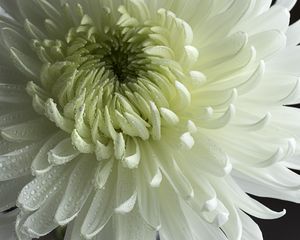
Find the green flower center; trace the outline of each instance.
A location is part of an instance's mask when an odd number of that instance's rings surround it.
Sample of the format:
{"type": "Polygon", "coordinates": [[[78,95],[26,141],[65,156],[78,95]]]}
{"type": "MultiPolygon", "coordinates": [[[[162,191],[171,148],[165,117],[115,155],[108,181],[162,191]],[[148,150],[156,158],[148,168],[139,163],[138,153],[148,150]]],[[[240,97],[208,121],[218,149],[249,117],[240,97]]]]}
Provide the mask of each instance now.
{"type": "MultiPolygon", "coordinates": [[[[82,14],[80,23],[75,27],[71,27],[62,39],[33,40],[33,46],[40,59],[44,62],[39,85],[32,82],[27,85],[27,91],[33,96],[33,105],[37,112],[44,114],[60,128],[71,134],[72,142],[79,151],[85,153],[97,152],[100,159],[109,157],[114,152],[115,158],[120,159],[124,157],[126,145],[131,142],[142,141],[150,139],[157,140],[161,138],[163,130],[178,123],[179,119],[176,112],[185,110],[189,106],[191,99],[190,93],[184,82],[191,87],[194,80],[190,74],[191,69],[198,56],[197,50],[189,45],[192,40],[191,30],[187,24],[172,13],[164,10],[158,10],[150,20],[142,19],[139,13],[121,6],[119,10],[120,16],[118,20],[107,20],[108,26],[105,21],[97,24],[87,15],[82,14]]],[[[106,11],[108,15],[112,12],[106,11]]]]}
{"type": "Polygon", "coordinates": [[[143,41],[146,37],[138,34],[138,28],[124,29],[117,26],[116,29],[111,29],[104,35],[99,33],[90,18],[86,14],[83,18],[79,27],[70,29],[66,37],[66,41],[52,40],[45,41],[36,45],[40,56],[46,52],[47,54],[47,62],[44,66],[42,74],[42,83],[44,88],[52,90],[52,97],[59,102],[61,108],[63,108],[78,95],[85,93],[87,95],[93,94],[101,89],[104,94],[109,95],[118,93],[123,94],[122,90],[122,85],[129,82],[136,82],[142,72],[147,71],[146,67],[150,62],[143,51],[143,41]],[[134,36],[137,37],[137,41],[130,42],[127,40],[134,36]]]}
{"type": "Polygon", "coordinates": [[[144,68],[144,64],[140,64],[145,62],[144,57],[139,47],[134,48],[128,44],[123,44],[119,38],[116,38],[106,43],[107,48],[106,51],[106,55],[101,56],[101,60],[105,65],[106,69],[110,70],[114,75],[115,79],[121,83],[132,82],[136,81],[138,77],[138,72],[144,68]]]}

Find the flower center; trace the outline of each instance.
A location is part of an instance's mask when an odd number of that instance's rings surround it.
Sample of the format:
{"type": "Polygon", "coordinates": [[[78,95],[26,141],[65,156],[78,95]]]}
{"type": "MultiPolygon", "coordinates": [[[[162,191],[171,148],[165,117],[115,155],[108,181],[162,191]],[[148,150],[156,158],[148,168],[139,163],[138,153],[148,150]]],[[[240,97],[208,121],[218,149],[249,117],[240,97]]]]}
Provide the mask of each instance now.
{"type": "Polygon", "coordinates": [[[111,49],[109,55],[105,56],[104,55],[104,60],[108,69],[109,69],[113,72],[116,77],[117,80],[122,83],[126,82],[130,79],[136,79],[137,75],[135,70],[136,69],[131,67],[131,62],[130,62],[128,53],[124,52],[119,48],[115,48],[117,49],[111,49]]]}
{"type": "Polygon", "coordinates": [[[132,82],[136,81],[138,77],[138,69],[142,69],[142,65],[137,62],[142,60],[141,51],[140,49],[131,49],[130,46],[124,46],[119,39],[115,39],[110,41],[107,45],[108,47],[106,55],[102,56],[101,61],[105,63],[106,69],[110,70],[114,75],[115,79],[121,83],[132,82]]]}
{"type": "Polygon", "coordinates": [[[72,143],[80,152],[87,153],[97,152],[99,159],[108,158],[113,151],[116,159],[122,159],[125,153],[126,145],[150,139],[159,140],[163,130],[170,126],[176,125],[180,120],[175,112],[184,110],[189,106],[191,99],[190,91],[186,86],[193,82],[189,73],[198,56],[197,50],[189,45],[192,40],[192,33],[190,27],[172,13],[162,9],[157,11],[153,21],[142,19],[138,11],[129,12],[122,5],[119,9],[120,17],[118,21],[107,20],[97,26],[90,17],[83,14],[79,26],[70,28],[64,38],[51,40],[35,40],[33,45],[38,56],[44,63],[41,73],[41,82],[37,84],[32,82],[27,85],[27,92],[33,96],[33,105],[36,111],[47,116],[51,120],[61,129],[71,134],[72,143]]]}

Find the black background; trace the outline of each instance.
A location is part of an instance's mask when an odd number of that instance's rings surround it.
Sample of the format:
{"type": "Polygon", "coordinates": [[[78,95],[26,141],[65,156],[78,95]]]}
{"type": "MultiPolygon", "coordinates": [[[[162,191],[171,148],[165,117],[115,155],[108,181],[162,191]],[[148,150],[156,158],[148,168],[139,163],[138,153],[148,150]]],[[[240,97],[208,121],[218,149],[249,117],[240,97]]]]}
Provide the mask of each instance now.
{"type": "MultiPolygon", "coordinates": [[[[256,198],[261,202],[271,208],[271,209],[280,211],[283,209],[287,209],[287,214],[283,217],[279,219],[275,220],[268,220],[254,219],[259,225],[262,231],[264,236],[264,240],[300,240],[300,204],[296,204],[288,202],[278,200],[262,198],[256,198]]],[[[299,0],[295,7],[292,11],[291,20],[292,23],[300,19],[300,2],[299,0]]],[[[300,105],[294,106],[300,108],[300,105]]]]}

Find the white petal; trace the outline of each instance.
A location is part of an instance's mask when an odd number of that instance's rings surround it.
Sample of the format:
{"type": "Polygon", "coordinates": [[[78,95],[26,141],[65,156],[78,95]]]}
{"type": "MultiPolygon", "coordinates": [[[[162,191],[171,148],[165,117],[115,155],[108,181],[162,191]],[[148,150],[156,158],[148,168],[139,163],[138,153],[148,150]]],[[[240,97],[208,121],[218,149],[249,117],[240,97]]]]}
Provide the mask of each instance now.
{"type": "Polygon", "coordinates": [[[252,178],[247,176],[242,178],[239,176],[237,176],[235,174],[234,178],[245,192],[247,192],[257,196],[273,198],[299,203],[300,195],[300,191],[291,190],[283,189],[279,186],[273,185],[267,184],[269,183],[259,182],[260,186],[258,189],[257,185],[256,180],[252,178]]]}
{"type": "Polygon", "coordinates": [[[276,5],[279,5],[288,9],[289,10],[291,10],[294,6],[296,4],[297,0],[277,0],[276,3],[276,5]]]}
{"type": "MultiPolygon", "coordinates": [[[[13,16],[17,16],[19,14],[19,10],[18,12],[17,9],[16,1],[12,1],[8,2],[4,0],[1,0],[1,7],[8,13],[13,16]]],[[[17,18],[18,19],[20,16],[17,17],[17,18]]]]}
{"type": "Polygon", "coordinates": [[[287,29],[288,29],[290,17],[290,15],[289,11],[285,8],[277,5],[272,7],[267,11],[260,15],[252,19],[245,21],[239,25],[233,30],[238,31],[244,31],[252,35],[261,32],[275,29],[285,33],[287,29]]]}
{"type": "Polygon", "coordinates": [[[194,139],[190,132],[189,132],[182,134],[180,138],[181,141],[186,148],[191,149],[192,149],[195,143],[194,139]]]}
{"type": "Polygon", "coordinates": [[[70,161],[71,161],[79,155],[79,151],[75,149],[70,138],[65,138],[57,143],[57,144],[53,149],[49,150],[48,155],[48,159],[49,163],[53,164],[58,165],[64,164],[70,161]]]}
{"type": "Polygon", "coordinates": [[[152,229],[158,231],[161,225],[160,220],[160,215],[158,193],[158,189],[157,189],[150,187],[148,182],[146,182],[145,177],[147,174],[146,169],[145,169],[141,166],[138,170],[136,178],[137,192],[137,198],[139,209],[141,216],[152,229]]]}
{"type": "Polygon", "coordinates": [[[136,135],[143,139],[143,140],[147,140],[149,137],[149,132],[144,123],[144,121],[140,120],[142,119],[132,114],[125,112],[125,116],[130,125],[136,129],[136,135]]]}
{"type": "Polygon", "coordinates": [[[98,141],[97,140],[96,145],[95,153],[98,161],[109,159],[112,156],[113,152],[113,147],[110,141],[107,145],[102,144],[102,143],[98,141]]]}
{"type": "Polygon", "coordinates": [[[93,188],[92,182],[96,166],[96,160],[92,158],[88,157],[82,157],[78,162],[68,180],[68,184],[63,197],[61,201],[55,214],[55,219],[59,225],[63,225],[67,224],[75,218],[81,209],[85,202],[89,196],[93,188]]]}
{"type": "Polygon", "coordinates": [[[177,90],[179,95],[177,100],[178,102],[178,106],[181,110],[181,108],[185,108],[189,106],[191,102],[191,94],[188,89],[187,89],[185,85],[178,81],[176,81],[175,84],[177,90]]]}
{"type": "Polygon", "coordinates": [[[230,30],[237,24],[246,13],[249,8],[251,1],[248,0],[243,2],[237,1],[232,1],[229,7],[224,11],[211,18],[203,27],[204,27],[203,31],[204,35],[199,38],[200,42],[201,40],[205,42],[213,41],[217,39],[221,38],[227,35],[230,30]]]}
{"type": "Polygon", "coordinates": [[[80,135],[76,129],[74,129],[71,135],[72,144],[79,152],[84,153],[90,153],[94,152],[95,148],[93,144],[87,140],[85,139],[81,136],[80,135]]]}
{"type": "Polygon", "coordinates": [[[81,228],[81,232],[87,239],[91,239],[104,229],[112,215],[113,215],[115,202],[116,175],[113,173],[108,180],[104,187],[96,192],[85,218],[81,228]]]}
{"type": "Polygon", "coordinates": [[[286,43],[287,39],[285,34],[284,33],[277,30],[268,30],[270,31],[261,32],[256,34],[249,37],[249,44],[254,46],[256,50],[257,54],[256,56],[258,60],[269,59],[277,52],[278,52],[286,47],[286,43]]]}
{"type": "Polygon", "coordinates": [[[143,168],[145,172],[145,180],[149,183],[151,187],[157,188],[159,187],[163,177],[159,167],[159,157],[156,152],[155,147],[154,148],[148,143],[144,143],[140,145],[142,146],[141,147],[142,155],[141,153],[142,159],[141,164],[141,168],[143,168]],[[151,156],[151,161],[148,161],[150,156],[151,156]]]}
{"type": "Polygon", "coordinates": [[[187,202],[187,204],[191,206],[195,213],[202,217],[201,214],[204,211],[211,212],[209,211],[214,211],[217,207],[218,203],[217,199],[217,195],[215,190],[211,183],[204,178],[199,176],[198,177],[194,179],[193,184],[194,193],[194,197],[187,202]]]}
{"type": "Polygon", "coordinates": [[[151,240],[155,239],[156,233],[156,231],[153,231],[149,230],[148,226],[146,226],[142,218],[141,218],[137,209],[134,209],[134,210],[125,216],[121,215],[117,215],[115,221],[116,219],[115,234],[115,240],[122,240],[126,239],[137,240],[143,239],[144,240],[151,240]]]}
{"type": "Polygon", "coordinates": [[[44,17],[43,19],[40,13],[40,10],[35,2],[32,2],[24,3],[24,1],[20,0],[16,0],[17,6],[16,8],[20,10],[20,16],[18,16],[23,18],[21,19],[33,19],[35,24],[36,23],[40,25],[44,25],[43,24],[44,17]]]}
{"type": "Polygon", "coordinates": [[[212,224],[205,222],[201,217],[197,216],[193,209],[187,206],[185,203],[181,202],[181,207],[184,214],[189,224],[189,225],[193,230],[193,239],[198,240],[208,240],[206,239],[213,240],[227,240],[226,236],[224,234],[220,229],[220,228],[212,224]]]}
{"type": "Polygon", "coordinates": [[[126,148],[127,153],[123,159],[122,160],[123,166],[132,169],[137,168],[139,164],[141,157],[140,147],[138,141],[135,139],[128,141],[126,148]],[[130,156],[126,156],[127,154],[130,156]]]}
{"type": "Polygon", "coordinates": [[[52,121],[60,128],[65,131],[69,133],[71,133],[74,127],[74,121],[69,119],[68,119],[61,114],[58,109],[56,103],[54,103],[53,99],[48,99],[45,105],[45,113],[48,118],[52,121]]]}
{"type": "Polygon", "coordinates": [[[205,220],[209,223],[214,225],[220,227],[224,226],[228,221],[230,216],[228,210],[221,201],[218,200],[217,202],[217,206],[213,211],[207,212],[203,212],[202,215],[205,220]]]}
{"type": "Polygon", "coordinates": [[[161,137],[161,119],[159,111],[157,107],[154,102],[150,102],[151,116],[152,125],[152,129],[151,133],[154,140],[159,140],[161,137]]]}
{"type": "Polygon", "coordinates": [[[116,191],[116,206],[115,211],[119,213],[124,213],[132,211],[134,206],[136,202],[136,186],[132,172],[125,168],[120,164],[119,163],[118,170],[117,188],[116,191]]]}
{"type": "Polygon", "coordinates": [[[38,143],[33,143],[22,148],[6,154],[0,156],[0,180],[3,181],[13,179],[22,176],[29,175],[30,173],[30,167],[32,160],[37,152],[40,146],[38,143]]]}
{"type": "Polygon", "coordinates": [[[48,17],[55,21],[57,21],[61,20],[61,15],[59,11],[54,7],[56,5],[51,5],[53,4],[47,1],[39,1],[36,3],[40,6],[41,10],[43,10],[46,18],[47,17],[48,17]]]}
{"type": "Polygon", "coordinates": [[[171,125],[175,125],[179,122],[179,118],[174,112],[169,109],[165,108],[161,108],[160,111],[162,117],[165,121],[167,123],[171,125]]]}
{"type": "MultiPolygon", "coordinates": [[[[173,156],[171,156],[167,153],[167,149],[162,150],[162,149],[157,146],[155,148],[161,159],[160,164],[163,172],[166,178],[174,189],[183,199],[188,200],[193,197],[194,193],[193,188],[189,180],[182,171],[173,156]]],[[[159,146],[162,147],[164,146],[159,146]]]]}
{"type": "Polygon", "coordinates": [[[25,91],[25,86],[22,85],[8,84],[1,83],[0,86],[0,94],[1,92],[0,98],[0,102],[9,103],[17,103],[23,105],[25,104],[23,103],[29,103],[30,101],[30,100],[26,92],[25,91]]]}
{"type": "Polygon", "coordinates": [[[161,186],[160,190],[161,208],[160,207],[162,228],[161,227],[160,233],[163,239],[174,240],[190,239],[193,240],[192,231],[182,210],[177,196],[175,192],[171,190],[170,186],[166,186],[169,184],[164,182],[161,186]]]}
{"type": "Polygon", "coordinates": [[[1,35],[5,45],[8,49],[13,48],[19,49],[19,50],[28,52],[29,44],[28,46],[28,41],[19,33],[18,33],[15,29],[11,28],[6,27],[8,28],[2,28],[1,31],[1,35]]]}
{"type": "Polygon", "coordinates": [[[279,212],[277,212],[273,211],[250,197],[240,189],[236,183],[231,180],[231,179],[227,178],[228,186],[228,188],[225,183],[223,189],[225,190],[226,188],[226,194],[228,194],[232,196],[234,196],[234,200],[233,200],[237,206],[244,211],[252,215],[253,216],[263,219],[275,219],[281,217],[285,214],[285,211],[279,212]]]}
{"type": "Polygon", "coordinates": [[[228,155],[216,142],[202,134],[198,134],[195,138],[195,145],[193,149],[190,153],[186,153],[189,157],[190,164],[195,167],[195,170],[190,172],[191,175],[199,174],[198,170],[207,172],[217,176],[224,176],[230,173],[232,169],[232,165],[230,159],[228,155]],[[202,161],[200,158],[200,155],[202,159],[206,159],[206,161],[202,161]],[[206,162],[209,161],[209,163],[206,162]]]}
{"type": "Polygon", "coordinates": [[[54,220],[54,215],[60,202],[61,198],[63,194],[63,190],[61,189],[57,191],[47,199],[40,209],[35,212],[28,217],[23,226],[24,230],[33,238],[38,238],[41,236],[45,236],[57,227],[58,227],[58,222],[57,224],[54,220]]]}
{"type": "Polygon", "coordinates": [[[243,49],[246,45],[248,41],[248,37],[247,33],[243,32],[237,32],[228,37],[227,37],[222,40],[218,40],[220,41],[213,42],[204,47],[199,50],[201,53],[197,62],[197,66],[200,68],[201,66],[204,67],[216,64],[216,63],[220,63],[223,59],[234,56],[235,55],[243,49]]]}
{"type": "Polygon", "coordinates": [[[114,141],[114,154],[117,160],[118,159],[122,159],[124,157],[126,148],[126,142],[125,144],[124,134],[120,133],[117,133],[115,138],[114,141]]]}
{"type": "Polygon", "coordinates": [[[0,116],[0,126],[1,128],[24,122],[25,122],[31,119],[36,118],[36,114],[31,111],[25,110],[20,110],[22,111],[12,112],[8,113],[0,116]]]}
{"type": "Polygon", "coordinates": [[[33,120],[27,122],[18,124],[3,128],[1,131],[1,134],[3,138],[9,141],[21,142],[24,141],[38,141],[47,136],[53,129],[51,125],[46,121],[42,118],[37,119],[33,120]]]}
{"type": "Polygon", "coordinates": [[[89,208],[91,204],[93,198],[93,194],[91,194],[79,214],[74,220],[74,221],[68,224],[67,229],[64,240],[82,240],[81,229],[84,219],[89,208]]]}
{"type": "Polygon", "coordinates": [[[34,174],[42,174],[46,172],[51,169],[52,166],[50,164],[48,160],[48,151],[54,148],[57,143],[58,142],[65,138],[65,133],[60,131],[59,132],[51,136],[47,141],[41,148],[38,153],[33,160],[31,167],[34,174]]]}
{"type": "Polygon", "coordinates": [[[1,140],[0,141],[0,154],[3,155],[14,151],[20,149],[24,147],[29,144],[23,143],[19,143],[9,142],[3,139],[1,140]]]}
{"type": "Polygon", "coordinates": [[[297,21],[297,22],[291,25],[288,29],[286,34],[287,36],[287,46],[294,46],[298,45],[299,42],[300,44],[300,20],[297,21]]]}
{"type": "Polygon", "coordinates": [[[17,67],[20,71],[26,75],[31,78],[37,79],[39,78],[39,74],[41,67],[40,63],[34,59],[29,56],[25,54],[19,50],[13,47],[11,47],[10,50],[11,56],[13,59],[17,67]]]}
{"type": "Polygon", "coordinates": [[[17,178],[12,180],[4,181],[0,182],[0,212],[7,210],[15,206],[16,205],[16,201],[19,194],[23,187],[31,180],[31,176],[24,176],[26,177],[17,178]]]}
{"type": "Polygon", "coordinates": [[[285,49],[278,54],[267,63],[267,67],[273,72],[281,72],[291,74],[299,76],[300,72],[299,65],[299,60],[300,46],[295,46],[297,47],[292,47],[285,49]]]}
{"type": "Polygon", "coordinates": [[[115,212],[120,214],[124,214],[128,213],[132,211],[136,203],[137,197],[137,192],[134,192],[132,196],[115,209],[115,212]]]}
{"type": "Polygon", "coordinates": [[[207,79],[205,75],[201,72],[197,71],[192,71],[191,70],[190,75],[192,82],[193,85],[198,87],[204,85],[206,83],[207,79]]]}
{"type": "Polygon", "coordinates": [[[30,21],[29,19],[25,19],[25,23],[24,27],[27,33],[30,34],[33,39],[39,39],[39,40],[47,38],[46,37],[46,35],[35,25],[31,22],[30,21]]]}
{"type": "Polygon", "coordinates": [[[104,188],[107,181],[110,176],[110,175],[113,170],[114,163],[114,159],[110,159],[112,160],[108,160],[107,163],[104,164],[104,167],[103,165],[99,165],[98,170],[96,173],[96,180],[95,178],[96,183],[96,187],[100,189],[104,188]]]}
{"type": "Polygon", "coordinates": [[[71,165],[63,166],[53,168],[44,174],[36,177],[33,181],[23,188],[18,198],[18,206],[27,211],[34,211],[40,208],[45,202],[48,198],[53,196],[58,191],[67,184],[67,180],[73,168],[72,164],[71,165]]]}
{"type": "Polygon", "coordinates": [[[223,226],[222,225],[222,229],[225,233],[228,238],[234,240],[241,240],[242,234],[242,225],[241,220],[236,208],[232,205],[230,203],[225,205],[228,209],[230,214],[230,217],[227,223],[223,226]]]}
{"type": "Polygon", "coordinates": [[[242,240],[263,240],[263,236],[259,227],[250,217],[243,212],[241,211],[239,211],[239,215],[242,222],[243,230],[242,236],[242,240]]]}

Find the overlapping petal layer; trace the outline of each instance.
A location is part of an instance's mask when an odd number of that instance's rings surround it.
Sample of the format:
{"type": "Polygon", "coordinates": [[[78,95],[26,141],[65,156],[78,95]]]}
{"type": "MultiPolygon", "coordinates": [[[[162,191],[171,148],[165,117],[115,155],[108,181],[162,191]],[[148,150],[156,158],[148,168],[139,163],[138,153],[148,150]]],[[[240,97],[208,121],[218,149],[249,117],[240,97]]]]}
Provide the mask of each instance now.
{"type": "Polygon", "coordinates": [[[47,234],[60,225],[68,225],[66,240],[77,239],[154,240],[158,230],[162,240],[214,240],[261,240],[262,235],[258,227],[244,212],[259,218],[270,219],[281,217],[285,212],[274,212],[251,198],[245,193],[299,202],[300,177],[289,169],[299,169],[299,111],[285,106],[299,102],[299,23],[289,26],[289,11],[296,1],[279,1],[271,7],[271,1],[255,0],[148,1],[144,0],[38,0],[1,0],[0,4],[10,16],[0,17],[1,36],[0,55],[0,126],[1,130],[0,153],[0,211],[5,210],[17,204],[20,210],[16,224],[16,233],[21,240],[36,238],[47,234]]]}

